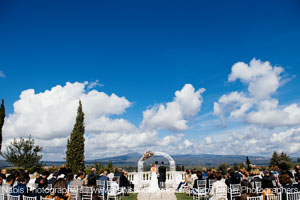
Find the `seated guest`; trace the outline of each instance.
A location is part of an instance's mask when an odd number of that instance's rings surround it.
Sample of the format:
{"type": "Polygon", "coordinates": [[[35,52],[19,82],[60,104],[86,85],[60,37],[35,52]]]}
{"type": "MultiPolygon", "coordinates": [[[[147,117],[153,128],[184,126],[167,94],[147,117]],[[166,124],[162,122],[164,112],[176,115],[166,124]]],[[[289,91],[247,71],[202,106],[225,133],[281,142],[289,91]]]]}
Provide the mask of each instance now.
{"type": "Polygon", "coordinates": [[[91,171],[91,173],[92,174],[88,175],[87,181],[87,185],[91,186],[95,186],[96,184],[96,180],[98,180],[98,176],[96,172],[96,168],[92,168],[91,171]]]}
{"type": "Polygon", "coordinates": [[[58,175],[64,174],[66,178],[67,172],[66,165],[64,164],[62,164],[60,170],[59,169],[58,175]]]}
{"type": "Polygon", "coordinates": [[[66,183],[63,177],[65,175],[61,174],[58,178],[59,178],[55,184],[53,188],[54,196],[55,199],[60,198],[58,199],[68,200],[70,197],[70,195],[66,192],[67,191],[66,184],[66,183]],[[60,178],[61,177],[63,178],[60,178]]]}
{"type": "Polygon", "coordinates": [[[3,180],[1,176],[0,178],[0,186],[2,186],[3,182],[3,180]]]}
{"type": "Polygon", "coordinates": [[[26,179],[24,173],[23,173],[18,177],[18,181],[17,185],[12,188],[11,195],[16,196],[20,196],[20,199],[23,199],[23,195],[28,196],[29,192],[29,191],[26,185],[26,179]]]}
{"type": "Polygon", "coordinates": [[[134,191],[134,184],[128,180],[128,172],[126,171],[124,171],[124,181],[122,182],[124,182],[122,186],[123,187],[129,188],[128,187],[132,190],[130,191],[134,191]]]}
{"type": "Polygon", "coordinates": [[[44,167],[44,172],[41,174],[44,174],[46,177],[47,179],[48,177],[50,174],[50,172],[49,167],[44,167]]]}
{"type": "Polygon", "coordinates": [[[180,182],[177,188],[177,191],[179,191],[181,187],[182,186],[186,186],[190,183],[188,182],[191,181],[191,175],[189,170],[188,169],[184,172],[186,172],[185,179],[184,181],[180,182]]]}
{"type": "Polygon", "coordinates": [[[30,193],[30,196],[33,197],[37,197],[37,200],[38,200],[42,199],[39,197],[45,197],[50,194],[50,190],[48,188],[48,180],[46,178],[42,178],[42,180],[41,178],[38,184],[38,187],[30,193]]]}
{"type": "Polygon", "coordinates": [[[109,181],[109,178],[107,176],[108,172],[105,170],[106,171],[102,171],[104,172],[100,175],[99,180],[105,181],[109,181]]]}
{"type": "Polygon", "coordinates": [[[68,187],[72,181],[73,181],[74,177],[73,173],[68,173],[66,181],[67,183],[67,189],[68,187]]]}
{"type": "Polygon", "coordinates": [[[221,182],[222,176],[221,174],[216,174],[216,179],[217,181],[212,184],[212,188],[209,195],[210,196],[210,200],[227,200],[227,186],[222,180],[221,182]]]}
{"type": "Polygon", "coordinates": [[[193,188],[197,189],[198,187],[198,182],[199,180],[203,180],[203,175],[201,171],[197,172],[197,179],[194,181],[193,188]]]}
{"type": "Polygon", "coordinates": [[[274,177],[271,175],[269,170],[265,170],[264,173],[264,175],[262,179],[262,183],[263,195],[263,199],[266,199],[266,194],[273,194],[273,188],[277,187],[275,185],[274,187],[273,181],[275,181],[274,177]]]}
{"type": "Polygon", "coordinates": [[[231,184],[240,184],[241,182],[242,177],[240,173],[239,174],[238,169],[236,166],[234,169],[230,169],[229,174],[230,177],[225,181],[228,187],[230,187],[231,184]]]}
{"type": "MultiPolygon", "coordinates": [[[[193,194],[197,194],[198,192],[198,188],[199,190],[198,185],[198,181],[203,180],[204,180],[203,177],[203,175],[201,171],[198,171],[197,174],[197,179],[195,180],[194,181],[192,193],[193,191],[193,194]]],[[[205,184],[206,186],[206,183],[205,184]]]]}
{"type": "Polygon", "coordinates": [[[253,190],[253,186],[252,185],[247,179],[243,179],[241,182],[241,199],[239,200],[247,200],[247,197],[252,197],[257,196],[256,192],[257,191],[253,190]]]}
{"type": "Polygon", "coordinates": [[[2,169],[0,175],[0,176],[4,181],[6,178],[6,173],[7,173],[6,169],[2,169]]]}
{"type": "Polygon", "coordinates": [[[70,182],[70,186],[78,186],[78,188],[79,188],[84,185],[84,181],[85,175],[81,170],[77,175],[77,178],[70,182]]]}
{"type": "Polygon", "coordinates": [[[119,188],[118,177],[114,177],[113,179],[113,183],[112,181],[110,189],[108,192],[109,195],[115,195],[119,192],[119,188]]]}
{"type": "Polygon", "coordinates": [[[40,182],[40,180],[48,178],[47,177],[47,173],[43,172],[43,173],[40,177],[40,174],[38,178],[36,178],[35,183],[35,184],[39,184],[40,182]]]}
{"type": "Polygon", "coordinates": [[[295,175],[295,181],[298,182],[294,185],[298,188],[298,191],[300,191],[300,165],[297,165],[295,168],[295,173],[294,177],[295,175]]]}
{"type": "MultiPolygon", "coordinates": [[[[118,177],[122,177],[123,175],[122,168],[119,168],[117,172],[115,172],[114,176],[118,177]]],[[[120,183],[119,182],[119,184],[120,184],[120,183]]]]}
{"type": "Polygon", "coordinates": [[[287,194],[285,193],[290,192],[297,192],[298,190],[298,188],[297,187],[292,185],[292,181],[289,175],[285,173],[286,174],[281,174],[278,176],[280,184],[281,184],[282,190],[282,200],[286,200],[287,198],[287,194]]]}
{"type": "Polygon", "coordinates": [[[3,183],[0,190],[0,194],[4,194],[5,197],[6,195],[11,193],[12,186],[14,185],[15,179],[14,175],[10,175],[6,178],[6,182],[4,185],[3,183]]]}
{"type": "Polygon", "coordinates": [[[110,173],[107,175],[110,181],[112,181],[115,175],[114,174],[114,169],[112,169],[114,168],[110,169],[110,173]]]}
{"type": "Polygon", "coordinates": [[[47,179],[48,179],[48,184],[51,184],[53,187],[55,183],[56,183],[58,175],[58,172],[53,172],[52,175],[51,173],[47,179]]]}
{"type": "Polygon", "coordinates": [[[256,170],[253,170],[250,172],[251,182],[261,182],[262,180],[260,176],[260,173],[258,169],[254,169],[256,170]]]}

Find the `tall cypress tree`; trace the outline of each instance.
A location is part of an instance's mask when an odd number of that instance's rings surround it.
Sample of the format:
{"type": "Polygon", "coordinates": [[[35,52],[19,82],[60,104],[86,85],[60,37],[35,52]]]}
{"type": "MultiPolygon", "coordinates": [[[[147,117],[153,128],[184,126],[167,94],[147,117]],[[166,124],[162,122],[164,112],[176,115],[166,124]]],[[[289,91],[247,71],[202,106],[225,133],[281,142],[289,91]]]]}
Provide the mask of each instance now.
{"type": "Polygon", "coordinates": [[[67,168],[71,169],[76,174],[79,169],[84,169],[85,164],[84,163],[84,140],[85,142],[84,135],[85,130],[84,121],[84,114],[82,108],[82,104],[80,100],[79,102],[79,106],[77,112],[76,122],[73,129],[70,137],[67,141],[67,145],[66,158],[67,168]]]}
{"type": "Polygon", "coordinates": [[[1,153],[2,145],[2,128],[4,124],[5,114],[4,99],[2,99],[2,101],[0,109],[0,151],[1,153]]]}

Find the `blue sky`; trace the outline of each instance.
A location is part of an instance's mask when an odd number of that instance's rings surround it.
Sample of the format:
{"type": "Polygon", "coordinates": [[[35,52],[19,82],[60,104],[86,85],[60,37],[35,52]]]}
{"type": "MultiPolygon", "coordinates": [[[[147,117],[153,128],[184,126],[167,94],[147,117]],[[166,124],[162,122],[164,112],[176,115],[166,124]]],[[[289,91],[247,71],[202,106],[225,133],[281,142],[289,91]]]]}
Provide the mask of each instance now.
{"type": "MultiPolygon", "coordinates": [[[[0,69],[6,77],[0,78],[0,97],[5,98],[8,114],[14,114],[13,103],[17,101],[21,92],[28,89],[34,89],[38,93],[59,85],[64,85],[68,82],[98,81],[105,86],[96,89],[109,95],[113,92],[120,97],[124,96],[132,104],[121,116],[138,127],[143,119],[143,113],[149,106],[172,101],[175,92],[189,82],[195,89],[204,88],[202,109],[190,122],[192,128],[184,131],[185,138],[203,140],[209,135],[229,132],[236,128],[256,127],[266,132],[286,131],[292,126],[269,129],[240,121],[234,121],[224,126],[218,125],[219,118],[211,114],[214,110],[214,104],[222,95],[235,91],[247,91],[247,86],[239,81],[229,82],[228,77],[234,64],[238,62],[248,63],[254,58],[270,62],[272,66],[282,66],[285,70],[283,77],[289,80],[278,89],[272,97],[278,99],[282,106],[299,102],[300,67],[300,3],[295,1],[169,1],[7,1],[1,0],[0,5],[0,69]],[[197,129],[200,123],[213,123],[206,129],[197,129]]],[[[159,139],[173,132],[169,130],[160,130],[159,139]]],[[[291,127],[298,128],[298,124],[291,127]]]]}

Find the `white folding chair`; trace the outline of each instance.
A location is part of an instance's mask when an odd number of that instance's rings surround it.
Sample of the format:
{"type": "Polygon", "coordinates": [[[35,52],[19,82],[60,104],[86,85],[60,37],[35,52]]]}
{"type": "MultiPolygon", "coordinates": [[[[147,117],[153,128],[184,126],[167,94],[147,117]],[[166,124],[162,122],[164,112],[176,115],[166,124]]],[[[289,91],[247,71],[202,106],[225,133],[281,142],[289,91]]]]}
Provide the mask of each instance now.
{"type": "Polygon", "coordinates": [[[239,184],[230,184],[230,198],[231,200],[236,197],[241,197],[241,185],[239,184]]]}
{"type": "Polygon", "coordinates": [[[263,196],[258,196],[256,197],[247,197],[247,200],[263,200],[263,196]]]}
{"type": "Polygon", "coordinates": [[[79,190],[78,186],[70,186],[69,184],[68,189],[68,193],[70,194],[71,198],[69,199],[73,200],[77,200],[79,195],[79,190]]]}
{"type": "Polygon", "coordinates": [[[206,180],[197,180],[197,189],[193,189],[193,200],[200,200],[202,196],[203,197],[206,198],[207,195],[206,180]]]}
{"type": "Polygon", "coordinates": [[[101,198],[102,196],[102,199],[105,199],[105,195],[107,190],[107,182],[103,180],[97,180],[96,183],[99,191],[98,194],[101,198]]]}
{"type": "Polygon", "coordinates": [[[255,181],[257,182],[254,182],[255,189],[257,194],[261,194],[262,192],[261,184],[263,184],[259,181],[255,181]]]}
{"type": "Polygon", "coordinates": [[[7,199],[10,200],[20,200],[20,196],[7,195],[7,199]]]}
{"type": "Polygon", "coordinates": [[[37,197],[33,197],[23,196],[23,200],[37,200],[37,197]]]}
{"type": "Polygon", "coordinates": [[[287,192],[286,194],[287,196],[287,200],[299,200],[300,198],[300,192],[296,192],[292,193],[287,192]]]}
{"type": "Polygon", "coordinates": [[[93,192],[93,187],[88,187],[82,186],[81,189],[81,200],[92,200],[93,192]]]}
{"type": "Polygon", "coordinates": [[[5,200],[4,194],[0,194],[0,200],[5,200]]]}
{"type": "Polygon", "coordinates": [[[121,196],[122,192],[121,194],[120,190],[116,191],[113,191],[111,187],[111,185],[113,181],[108,181],[107,184],[107,200],[110,199],[121,200],[121,196]]]}
{"type": "Polygon", "coordinates": [[[208,179],[209,185],[209,189],[211,189],[212,185],[212,184],[216,182],[216,179],[208,179]]]}
{"type": "Polygon", "coordinates": [[[266,200],[281,200],[281,193],[277,193],[279,194],[266,194],[266,200]]]}

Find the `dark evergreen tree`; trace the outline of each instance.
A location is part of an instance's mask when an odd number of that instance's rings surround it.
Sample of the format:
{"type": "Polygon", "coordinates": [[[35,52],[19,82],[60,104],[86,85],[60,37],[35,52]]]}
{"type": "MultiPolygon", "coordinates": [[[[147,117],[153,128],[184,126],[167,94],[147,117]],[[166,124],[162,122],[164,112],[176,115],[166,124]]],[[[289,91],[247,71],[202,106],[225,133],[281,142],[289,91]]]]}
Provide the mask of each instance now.
{"type": "Polygon", "coordinates": [[[71,169],[75,174],[79,169],[83,169],[85,168],[84,157],[84,144],[85,140],[84,135],[85,131],[84,120],[84,114],[82,108],[82,104],[80,100],[79,102],[79,106],[77,112],[76,122],[73,129],[70,137],[67,141],[67,145],[66,158],[67,168],[71,169]]]}
{"type": "Polygon", "coordinates": [[[236,162],[234,162],[233,167],[233,168],[236,172],[239,168],[236,162]]]}
{"type": "Polygon", "coordinates": [[[251,166],[251,162],[248,156],[246,157],[247,171],[250,171],[252,169],[251,166]]]}
{"type": "Polygon", "coordinates": [[[230,166],[226,163],[225,162],[223,163],[219,166],[219,170],[225,174],[227,173],[227,170],[230,166]]]}
{"type": "Polygon", "coordinates": [[[274,153],[272,155],[270,162],[270,166],[272,166],[277,165],[277,167],[280,161],[280,158],[276,151],[274,151],[274,153]]]}
{"type": "Polygon", "coordinates": [[[14,139],[14,140],[7,148],[7,152],[5,153],[1,153],[1,154],[8,162],[13,164],[16,167],[23,167],[24,169],[33,168],[39,168],[41,164],[39,161],[40,161],[42,157],[43,156],[38,154],[42,149],[43,148],[39,146],[34,144],[34,141],[30,136],[28,140],[27,140],[23,138],[20,138],[20,140],[14,139]]]}
{"type": "Polygon", "coordinates": [[[1,153],[2,145],[2,137],[3,139],[2,134],[2,128],[4,124],[5,114],[5,112],[4,99],[2,99],[0,110],[0,151],[1,153]]]}
{"type": "Polygon", "coordinates": [[[112,160],[109,160],[109,161],[107,165],[108,170],[109,169],[113,168],[112,160]]]}
{"type": "Polygon", "coordinates": [[[94,167],[95,167],[97,171],[101,171],[99,170],[104,169],[104,166],[102,162],[97,162],[95,159],[94,163],[94,167]]]}

